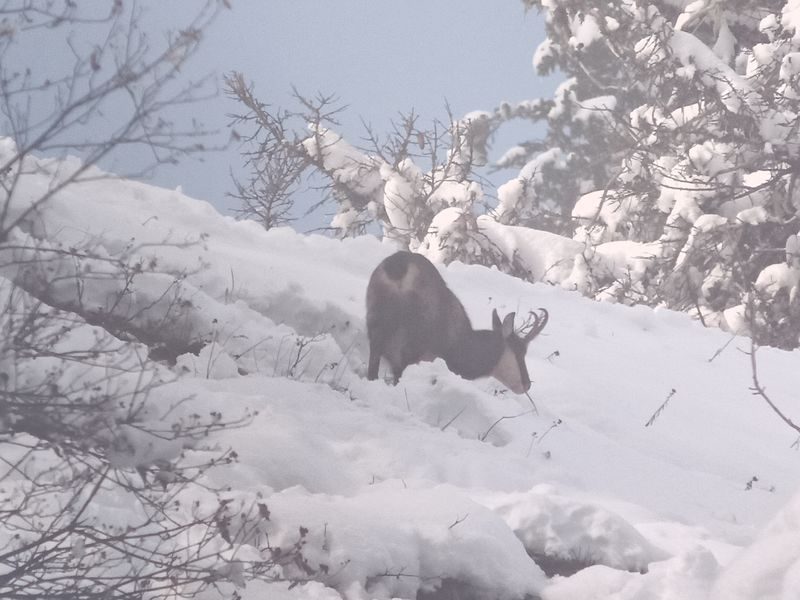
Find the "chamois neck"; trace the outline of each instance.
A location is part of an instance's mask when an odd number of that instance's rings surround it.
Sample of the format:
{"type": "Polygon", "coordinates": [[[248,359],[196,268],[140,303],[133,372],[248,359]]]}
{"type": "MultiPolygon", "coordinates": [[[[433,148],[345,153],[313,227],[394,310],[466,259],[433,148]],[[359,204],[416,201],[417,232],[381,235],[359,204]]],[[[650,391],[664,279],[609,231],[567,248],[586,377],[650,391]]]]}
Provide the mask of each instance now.
{"type": "Polygon", "coordinates": [[[474,330],[470,327],[459,338],[458,342],[449,348],[443,357],[450,370],[466,379],[474,379],[487,376],[491,374],[498,362],[503,350],[502,339],[493,330],[474,330]]]}

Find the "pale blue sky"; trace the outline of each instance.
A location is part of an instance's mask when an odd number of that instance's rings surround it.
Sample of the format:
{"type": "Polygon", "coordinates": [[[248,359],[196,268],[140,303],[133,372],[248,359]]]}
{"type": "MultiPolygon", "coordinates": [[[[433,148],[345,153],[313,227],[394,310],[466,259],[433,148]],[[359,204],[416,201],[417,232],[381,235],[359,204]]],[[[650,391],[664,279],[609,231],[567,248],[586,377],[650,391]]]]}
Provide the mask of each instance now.
{"type": "MultiPolygon", "coordinates": [[[[491,109],[504,100],[517,101],[551,95],[555,81],[538,78],[530,64],[534,50],[543,37],[542,19],[534,12],[526,14],[519,0],[267,0],[232,0],[233,10],[222,12],[193,63],[183,73],[188,79],[211,72],[220,80],[225,72],[240,71],[254,84],[257,96],[267,103],[288,106],[292,84],[305,94],[334,93],[350,108],[341,117],[345,137],[357,143],[364,132],[360,119],[372,124],[378,133],[386,131],[390,119],[413,108],[425,122],[446,117],[444,105],[447,99],[456,117],[475,109],[491,109]]],[[[209,201],[225,213],[236,203],[225,195],[233,189],[229,171],[241,171],[242,163],[237,147],[206,155],[202,161],[187,159],[177,167],[162,166],[149,181],[169,188],[181,185],[187,194],[209,201]]],[[[146,11],[144,25],[159,37],[165,28],[181,26],[198,7],[196,0],[140,0],[138,6],[146,11]]],[[[228,116],[239,108],[221,92],[217,97],[192,106],[192,116],[220,132],[219,140],[228,141],[228,116]]],[[[38,60],[50,67],[71,58],[45,42],[37,47],[38,60]]],[[[494,157],[511,144],[529,138],[530,130],[504,132],[494,157]]],[[[124,166],[117,163],[103,166],[124,173],[124,166]]]]}
{"type": "MultiPolygon", "coordinates": [[[[342,118],[345,136],[356,141],[362,133],[361,118],[383,131],[396,113],[414,108],[423,118],[443,118],[445,98],[457,116],[474,109],[491,109],[503,100],[515,101],[551,95],[555,82],[537,77],[530,60],[543,35],[542,20],[534,11],[526,14],[519,0],[408,0],[390,2],[382,0],[233,0],[233,10],[223,12],[193,66],[220,74],[233,70],[241,71],[254,83],[257,95],[264,101],[285,106],[290,102],[289,92],[292,84],[304,93],[335,93],[350,108],[342,118]]],[[[235,149],[205,158],[204,164],[191,160],[177,168],[164,169],[155,176],[155,182],[171,187],[180,184],[188,194],[208,200],[223,211],[235,205],[225,194],[231,190],[229,169],[240,169],[239,153],[235,149]]],[[[198,107],[198,116],[214,127],[225,128],[228,120],[224,115],[237,109],[232,101],[222,96],[198,107]]],[[[501,143],[511,143],[525,138],[526,132],[505,131],[501,143]]],[[[154,10],[174,10],[173,2],[154,10]]]]}

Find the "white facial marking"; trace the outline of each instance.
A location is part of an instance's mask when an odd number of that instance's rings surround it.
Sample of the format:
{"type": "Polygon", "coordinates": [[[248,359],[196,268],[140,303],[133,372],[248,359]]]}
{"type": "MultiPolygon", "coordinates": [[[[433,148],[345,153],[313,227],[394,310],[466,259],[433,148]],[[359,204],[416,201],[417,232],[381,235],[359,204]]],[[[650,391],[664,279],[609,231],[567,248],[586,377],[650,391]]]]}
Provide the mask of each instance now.
{"type": "Polygon", "coordinates": [[[524,387],[516,356],[510,348],[506,348],[492,373],[493,377],[517,394],[521,394],[527,391],[524,387]]]}
{"type": "Polygon", "coordinates": [[[380,277],[385,285],[395,290],[395,293],[405,294],[415,289],[417,285],[417,279],[420,271],[416,265],[409,265],[404,274],[399,280],[391,279],[385,271],[380,271],[380,277]]]}
{"type": "Polygon", "coordinates": [[[416,265],[410,263],[403,277],[398,281],[398,288],[401,293],[406,293],[412,291],[416,285],[416,281],[419,270],[416,265]]]}

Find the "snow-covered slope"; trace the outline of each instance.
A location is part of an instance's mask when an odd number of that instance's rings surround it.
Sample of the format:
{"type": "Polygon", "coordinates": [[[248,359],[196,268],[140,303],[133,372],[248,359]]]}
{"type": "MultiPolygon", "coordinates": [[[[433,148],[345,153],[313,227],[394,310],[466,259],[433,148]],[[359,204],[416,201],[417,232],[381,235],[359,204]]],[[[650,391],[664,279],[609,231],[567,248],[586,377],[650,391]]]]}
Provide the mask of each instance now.
{"type": "MultiPolygon", "coordinates": [[[[800,597],[800,502],[800,471],[792,433],[750,389],[749,340],[702,328],[683,314],[593,302],[554,287],[525,283],[484,267],[453,264],[441,271],[478,327],[489,327],[491,308],[522,313],[544,306],[551,313],[550,324],[528,351],[537,415],[526,398],[512,395],[492,380],[466,381],[448,372],[442,361],[410,367],[397,387],[365,380],[364,291],[371,271],[392,249],[370,237],[341,241],[281,229],[265,232],[255,224],[220,216],[205,202],[135,182],[100,179],[70,186],[45,205],[40,224],[13,232],[21,241],[63,246],[90,243],[98,256],[126,254],[157,267],[135,279],[128,301],[144,308],[140,330],[161,319],[156,342],[206,343],[198,355],[182,354],[171,368],[179,378],[158,393],[192,395],[195,408],[233,412],[258,411],[247,427],[216,434],[215,445],[234,447],[239,461],[212,471],[213,484],[230,486],[232,495],[258,492],[270,508],[273,541],[290,540],[301,526],[308,530],[305,554],[320,580],[288,589],[286,584],[251,583],[241,593],[244,598],[413,598],[443,588],[459,598],[543,598],[548,600],[605,598],[756,599],[800,597]],[[179,276],[183,310],[176,318],[163,319],[158,301],[179,276]],[[548,578],[529,556],[546,566],[593,565],[572,575],[548,578]],[[668,398],[663,413],[646,425],[668,398]]],[[[761,348],[758,354],[761,380],[795,420],[800,354],[761,348]]],[[[102,306],[114,285],[97,277],[80,286],[83,304],[102,306]]],[[[77,292],[65,278],[53,300],[66,307],[77,292]]],[[[6,268],[3,277],[20,275],[6,268]]]]}

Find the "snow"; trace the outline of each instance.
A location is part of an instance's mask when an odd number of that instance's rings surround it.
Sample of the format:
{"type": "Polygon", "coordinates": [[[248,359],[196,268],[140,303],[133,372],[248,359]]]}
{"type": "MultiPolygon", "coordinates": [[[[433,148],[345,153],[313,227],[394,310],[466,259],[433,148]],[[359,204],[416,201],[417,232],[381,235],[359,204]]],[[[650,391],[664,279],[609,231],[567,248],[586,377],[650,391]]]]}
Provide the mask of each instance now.
{"type": "MultiPolygon", "coordinates": [[[[157,266],[134,280],[130,306],[142,312],[140,327],[164,336],[205,342],[198,355],[185,353],[158,371],[165,381],[146,401],[154,423],[182,397],[181,413],[252,415],[242,428],[212,432],[205,446],[186,439],[181,449],[126,434],[133,452],[116,457],[121,468],[232,447],[239,459],[208,471],[208,485],[224,487],[236,502],[259,497],[270,509],[268,532],[272,543],[293,542],[300,527],[308,529],[304,552],[310,564],[329,573],[289,590],[286,584],[249,582],[237,591],[243,598],[318,599],[411,598],[438,588],[459,590],[462,598],[565,599],[786,600],[800,595],[800,479],[793,433],[750,391],[749,342],[667,310],[596,303],[559,287],[512,278],[494,269],[453,263],[440,270],[477,327],[488,327],[492,308],[521,314],[546,306],[551,323],[531,345],[527,358],[538,412],[492,380],[465,381],[449,372],[441,360],[409,367],[397,387],[365,379],[366,348],[364,293],[372,269],[394,249],[370,237],[338,240],[281,229],[265,231],[253,223],[220,216],[210,205],[177,192],[117,179],[94,178],[61,191],[40,209],[38,226],[13,232],[17,240],[57,248],[91,242],[100,266],[105,255],[157,266]],[[528,555],[592,564],[576,573],[548,578],[528,555]],[[174,323],[155,300],[173,289],[188,302],[174,323]]],[[[635,278],[660,248],[610,240],[585,257],[583,244],[567,238],[505,225],[482,215],[475,224],[493,243],[514,248],[535,281],[562,282],[574,269],[563,257],[579,257],[594,269],[635,278]]],[[[759,352],[760,377],[794,420],[800,420],[794,401],[800,353],[763,348],[759,352]]],[[[20,181],[20,208],[47,184],[47,170],[56,166],[43,161],[20,181]]],[[[782,264],[764,270],[758,287],[798,287],[797,270],[782,264]]],[[[118,340],[85,323],[65,345],[98,338],[136,356],[142,345],[118,340]]],[[[117,288],[113,279],[81,288],[85,304],[104,304],[117,288]]],[[[457,234],[459,222],[472,216],[452,205],[437,216],[439,232],[457,234]]],[[[237,559],[219,566],[233,583],[243,583],[243,565],[259,551],[249,546],[237,559]]],[[[720,226],[677,201],[672,204],[699,228],[720,226]]],[[[70,310],[76,291],[66,285],[53,290],[53,301],[70,310]]],[[[24,274],[6,267],[0,273],[3,290],[24,274]]],[[[425,245],[431,257],[444,261],[433,238],[425,245]]],[[[364,192],[377,189],[380,172],[373,171],[364,192]]],[[[354,162],[330,166],[350,177],[354,162]]],[[[134,509],[121,503],[120,522],[134,509]]],[[[43,376],[30,370],[15,377],[43,376]]],[[[203,599],[221,597],[208,590],[203,599]]]]}
{"type": "Polygon", "coordinates": [[[688,28],[687,25],[697,25],[698,16],[701,16],[708,11],[708,0],[695,0],[686,6],[683,13],[677,18],[675,25],[675,30],[684,30],[688,28]]]}
{"type": "Polygon", "coordinates": [[[539,181],[542,179],[541,170],[547,166],[551,165],[555,168],[564,168],[566,159],[562,151],[558,148],[553,148],[539,154],[534,158],[526,163],[520,171],[519,178],[524,180],[539,181]]]}
{"type": "Polygon", "coordinates": [[[579,101],[579,107],[575,112],[573,116],[574,120],[580,122],[587,123],[592,119],[608,119],[607,113],[614,110],[617,104],[616,97],[609,95],[595,97],[586,99],[579,101]]]}
{"type": "Polygon", "coordinates": [[[732,33],[728,25],[727,21],[723,20],[719,26],[718,38],[713,48],[714,53],[726,64],[731,64],[735,57],[736,38],[732,33]]]}
{"type": "Polygon", "coordinates": [[[331,550],[306,555],[313,562],[335,565],[347,562],[348,568],[342,569],[329,580],[332,586],[346,591],[346,596],[359,598],[414,597],[418,591],[434,589],[447,580],[467,582],[478,595],[483,592],[501,600],[519,598],[543,586],[545,578],[530,560],[514,534],[497,514],[470,499],[462,491],[447,485],[434,485],[416,489],[404,487],[400,481],[375,483],[353,496],[330,496],[323,494],[310,494],[302,488],[290,488],[272,495],[269,500],[272,510],[295,522],[303,522],[315,534],[308,542],[315,549],[323,547],[323,532],[327,531],[331,550]]]}
{"type": "Polygon", "coordinates": [[[419,247],[419,252],[434,262],[443,263],[448,263],[456,258],[457,250],[464,248],[471,254],[479,253],[480,249],[475,241],[467,233],[473,218],[469,211],[457,206],[450,206],[440,211],[432,220],[428,231],[419,247]]]}
{"type": "Polygon", "coordinates": [[[794,34],[794,40],[800,39],[800,3],[796,0],[788,0],[783,7],[781,15],[780,21],[785,31],[792,31],[794,34]]]}
{"type": "Polygon", "coordinates": [[[756,288],[770,294],[775,294],[778,290],[785,289],[796,290],[800,284],[800,270],[784,263],[777,263],[766,267],[762,270],[757,279],[755,284],[756,288]]]}
{"type": "Polygon", "coordinates": [[[555,57],[554,44],[548,39],[546,39],[538,45],[532,59],[532,64],[535,70],[540,70],[548,59],[552,59],[555,57]]]}
{"type": "Polygon", "coordinates": [[[752,545],[734,559],[731,564],[715,584],[712,595],[712,600],[748,600],[756,598],[760,600],[788,600],[796,596],[800,587],[800,495],[796,495],[767,526],[752,545]]]}
{"type": "Polygon", "coordinates": [[[638,531],[622,518],[593,504],[579,501],[561,495],[557,489],[549,485],[541,485],[522,493],[487,496],[483,501],[501,515],[525,546],[528,553],[540,556],[545,555],[569,560],[577,548],[594,562],[616,569],[638,572],[646,571],[650,563],[667,558],[666,554],[652,545],[638,531]]]}
{"type": "Polygon", "coordinates": [[[763,17],[759,23],[759,31],[767,35],[771,41],[774,39],[775,35],[780,29],[780,25],[776,14],[771,13],[764,17],[763,17]]]}
{"type": "Polygon", "coordinates": [[[762,205],[745,209],[736,214],[736,219],[737,221],[751,225],[755,225],[766,222],[770,220],[770,216],[767,211],[762,205]]]}
{"type": "Polygon", "coordinates": [[[674,30],[669,43],[672,51],[684,66],[692,65],[697,68],[703,82],[710,88],[714,88],[727,109],[733,113],[739,113],[743,103],[754,110],[763,108],[761,99],[747,79],[739,75],[723,60],[691,33],[684,31],[674,30]]]}
{"type": "Polygon", "coordinates": [[[601,190],[597,190],[581,196],[576,202],[572,211],[572,217],[579,226],[575,238],[579,240],[590,240],[596,243],[613,240],[620,224],[624,222],[634,207],[634,202],[629,199],[620,200],[611,193],[601,190]]]}
{"type": "Polygon", "coordinates": [[[483,215],[478,217],[477,221],[480,232],[486,236],[491,243],[503,251],[505,255],[515,255],[532,280],[554,283],[559,282],[568,277],[572,270],[572,257],[581,252],[585,248],[582,243],[548,232],[535,230],[527,227],[503,226],[490,217],[483,215]]]}
{"type": "Polygon", "coordinates": [[[796,234],[788,236],[785,247],[787,264],[795,267],[800,266],[800,239],[796,234]]]}
{"type": "Polygon", "coordinates": [[[383,196],[384,194],[383,206],[391,226],[386,228],[386,235],[398,244],[398,248],[407,247],[413,235],[414,215],[416,211],[415,202],[422,194],[422,173],[410,158],[406,158],[398,165],[396,169],[385,163],[380,166],[380,173],[384,183],[383,196]]]}
{"type": "Polygon", "coordinates": [[[558,85],[554,93],[554,106],[548,111],[547,118],[551,120],[557,119],[563,115],[568,106],[577,102],[574,89],[577,84],[576,78],[569,78],[558,85]]]}
{"type": "Polygon", "coordinates": [[[586,50],[595,42],[602,39],[603,35],[595,17],[590,14],[585,13],[575,17],[571,25],[572,36],[569,40],[569,44],[574,48],[586,50]]]}
{"type": "Polygon", "coordinates": [[[496,165],[501,168],[504,168],[513,164],[523,159],[528,155],[528,151],[522,146],[517,145],[510,148],[496,161],[496,165]]]}

